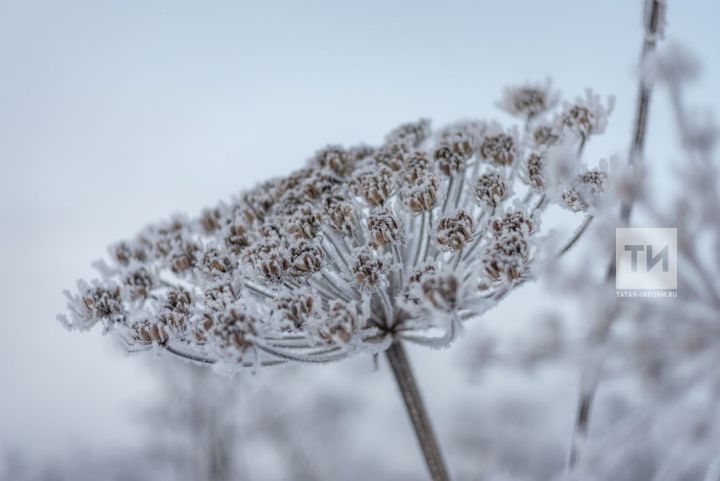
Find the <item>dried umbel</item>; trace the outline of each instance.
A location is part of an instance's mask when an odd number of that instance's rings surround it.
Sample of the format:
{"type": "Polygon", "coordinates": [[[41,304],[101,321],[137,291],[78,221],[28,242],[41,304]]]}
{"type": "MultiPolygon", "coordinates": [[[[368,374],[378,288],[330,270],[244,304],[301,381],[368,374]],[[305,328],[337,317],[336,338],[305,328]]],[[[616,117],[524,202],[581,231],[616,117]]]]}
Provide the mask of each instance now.
{"type": "Polygon", "coordinates": [[[535,152],[531,152],[526,159],[525,170],[526,181],[532,188],[541,190],[545,187],[544,172],[544,164],[545,160],[542,154],[535,152]]]}
{"type": "Polygon", "coordinates": [[[401,195],[407,209],[414,214],[432,210],[435,206],[437,201],[437,193],[439,184],[439,180],[435,174],[427,173],[417,179],[416,183],[409,185],[403,187],[401,195]]]}
{"type": "Polygon", "coordinates": [[[328,343],[333,343],[348,344],[363,326],[365,315],[357,303],[350,303],[343,301],[337,300],[331,302],[327,310],[327,318],[325,323],[320,328],[318,332],[321,339],[328,343]]]}
{"type": "Polygon", "coordinates": [[[135,324],[134,328],[136,332],[135,341],[141,344],[149,344],[156,343],[159,345],[163,345],[168,341],[169,337],[162,324],[150,322],[149,319],[135,324]]]}
{"type": "Polygon", "coordinates": [[[150,273],[145,267],[141,267],[128,273],[124,280],[124,284],[128,287],[128,293],[132,299],[146,299],[152,289],[154,282],[153,276],[150,273]]]}
{"type": "Polygon", "coordinates": [[[257,273],[261,275],[268,282],[281,282],[283,278],[288,272],[290,265],[289,253],[286,247],[276,241],[267,241],[259,240],[256,244],[248,248],[244,259],[248,261],[248,265],[254,267],[257,273]]]}
{"type": "Polygon", "coordinates": [[[511,114],[522,118],[531,119],[544,113],[551,109],[557,104],[558,96],[552,89],[551,83],[549,81],[544,84],[532,84],[509,88],[505,89],[503,98],[498,105],[511,114]]]}
{"type": "Polygon", "coordinates": [[[355,227],[356,218],[354,205],[345,197],[340,193],[334,193],[323,198],[323,213],[324,219],[328,226],[335,232],[341,235],[347,236],[352,234],[355,227]]]}
{"type": "Polygon", "coordinates": [[[230,306],[227,311],[215,314],[212,318],[207,318],[203,326],[209,330],[211,337],[217,341],[217,346],[221,351],[221,355],[229,355],[233,358],[238,355],[242,357],[242,353],[248,349],[253,345],[252,338],[259,323],[258,319],[245,311],[245,309],[234,306],[230,306]]]}
{"type": "Polygon", "coordinates": [[[336,174],[343,176],[350,172],[352,163],[348,152],[340,146],[329,146],[317,152],[314,159],[317,166],[321,169],[327,169],[336,174]]]}
{"type": "Polygon", "coordinates": [[[386,168],[380,168],[372,171],[364,172],[357,175],[354,180],[355,193],[359,195],[364,199],[366,203],[372,206],[378,206],[383,205],[390,196],[393,188],[392,175],[391,171],[386,168]]]}
{"type": "Polygon", "coordinates": [[[249,241],[247,237],[247,228],[241,224],[235,223],[229,223],[226,227],[226,232],[224,236],[224,241],[226,246],[231,253],[238,256],[249,244],[249,241]]]}
{"type": "Polygon", "coordinates": [[[592,169],[579,175],[571,188],[561,193],[561,198],[565,207],[574,212],[584,211],[596,203],[598,199],[605,191],[608,177],[607,173],[598,169],[592,169]]]}
{"type": "MultiPolygon", "coordinates": [[[[103,280],[79,284],[79,294],[69,296],[69,316],[60,318],[71,329],[87,329],[98,323],[121,338],[131,350],[158,349],[199,362],[221,365],[230,370],[292,361],[317,363],[337,360],[359,352],[381,352],[400,339],[439,346],[453,340],[460,321],[481,315],[521,283],[531,279],[538,250],[540,219],[550,202],[567,203],[566,189],[554,192],[545,180],[545,161],[560,143],[578,153],[590,135],[603,130],[607,111],[591,93],[551,118],[556,95],[546,87],[526,86],[508,90],[502,106],[524,123],[518,126],[472,121],[453,124],[433,134],[427,120],[405,124],[392,131],[381,145],[346,148],[334,144],[316,152],[304,167],[283,178],[265,182],[228,202],[206,209],[196,218],[176,217],[146,228],[136,237],[111,248],[111,263],[102,267],[103,280]]],[[[606,179],[601,171],[577,167],[581,174],[572,186],[579,202],[590,203],[588,196],[601,194],[606,179]]]]}
{"type": "Polygon", "coordinates": [[[319,271],[321,268],[324,254],[322,249],[317,245],[306,241],[302,241],[292,246],[289,250],[290,258],[290,275],[297,277],[303,277],[319,271]]]}
{"type": "Polygon", "coordinates": [[[359,286],[372,288],[376,287],[381,280],[381,277],[386,266],[385,262],[377,257],[372,251],[365,249],[357,254],[353,263],[350,268],[351,273],[355,275],[355,280],[359,286]]]}
{"type": "Polygon", "coordinates": [[[431,124],[429,120],[425,119],[422,119],[416,122],[411,122],[403,124],[396,128],[386,135],[386,141],[385,145],[399,145],[397,144],[407,145],[411,147],[418,147],[431,135],[431,124]]]}
{"type": "Polygon", "coordinates": [[[309,290],[302,290],[295,293],[285,293],[277,297],[275,303],[275,309],[273,312],[280,321],[289,321],[288,330],[300,329],[307,321],[313,317],[319,302],[317,295],[309,290]]]}
{"type": "Polygon", "coordinates": [[[368,216],[367,225],[368,233],[371,241],[374,246],[382,246],[390,244],[399,240],[400,232],[400,227],[394,213],[388,209],[382,209],[373,212],[368,216]]]}
{"type": "Polygon", "coordinates": [[[420,282],[420,288],[424,297],[430,305],[436,309],[447,312],[452,312],[456,310],[459,296],[459,280],[455,274],[444,274],[432,273],[422,276],[420,282]]]}
{"type": "Polygon", "coordinates": [[[496,208],[499,203],[508,195],[506,183],[502,175],[497,172],[490,172],[482,175],[476,180],[474,190],[475,198],[479,203],[492,209],[496,208]]]}
{"type": "Polygon", "coordinates": [[[534,130],[532,136],[532,140],[536,147],[546,147],[554,145],[560,139],[560,131],[553,124],[540,124],[534,130]]]}
{"type": "Polygon", "coordinates": [[[443,217],[438,221],[436,240],[440,245],[450,250],[461,250],[471,240],[473,235],[474,223],[472,217],[466,212],[461,210],[451,217],[443,217]]]}
{"type": "Polygon", "coordinates": [[[411,186],[427,176],[428,173],[432,171],[432,162],[428,157],[427,153],[423,151],[417,151],[410,154],[408,154],[404,160],[403,166],[401,174],[401,178],[405,185],[411,186]]]}
{"type": "Polygon", "coordinates": [[[468,134],[460,130],[455,132],[445,134],[441,143],[434,149],[433,156],[437,164],[439,170],[446,176],[451,176],[464,171],[467,162],[474,154],[476,149],[473,138],[468,134]]]}
{"type": "Polygon", "coordinates": [[[494,219],[490,222],[490,230],[493,235],[497,237],[506,233],[517,233],[528,236],[535,233],[536,228],[534,219],[523,211],[521,210],[512,210],[501,216],[494,219]]]}
{"type": "Polygon", "coordinates": [[[564,128],[572,131],[577,135],[583,138],[587,138],[591,135],[604,133],[607,125],[607,117],[612,110],[614,105],[614,100],[612,97],[607,100],[607,107],[603,105],[598,95],[594,95],[591,91],[586,91],[585,97],[576,99],[573,103],[564,103],[563,109],[558,118],[558,123],[564,128]]]}
{"type": "Polygon", "coordinates": [[[498,133],[498,134],[485,137],[480,147],[480,154],[482,158],[503,166],[511,165],[515,160],[517,153],[517,146],[514,137],[505,133],[498,133]]]}
{"type": "Polygon", "coordinates": [[[89,286],[86,284],[82,283],[78,286],[81,288],[81,295],[77,298],[73,298],[70,305],[71,313],[78,321],[77,326],[80,329],[85,329],[91,327],[92,320],[97,319],[103,319],[107,324],[111,325],[117,322],[121,322],[125,321],[125,310],[122,304],[120,287],[111,285],[106,286],[89,286]],[[81,322],[84,318],[87,322],[81,322]]]}
{"type": "Polygon", "coordinates": [[[528,266],[529,256],[529,246],[527,238],[523,235],[517,232],[511,232],[497,237],[492,243],[483,260],[483,266],[486,272],[492,280],[496,281],[502,278],[507,282],[513,282],[529,274],[528,266]]]}

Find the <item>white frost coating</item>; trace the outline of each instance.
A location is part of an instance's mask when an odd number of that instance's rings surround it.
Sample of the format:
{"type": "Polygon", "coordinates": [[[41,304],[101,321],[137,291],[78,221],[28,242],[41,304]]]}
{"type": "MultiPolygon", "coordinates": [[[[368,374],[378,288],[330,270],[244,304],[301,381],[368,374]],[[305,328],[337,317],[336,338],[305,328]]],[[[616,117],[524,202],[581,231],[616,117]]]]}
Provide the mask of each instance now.
{"type": "Polygon", "coordinates": [[[460,333],[462,321],[480,315],[495,305],[516,286],[533,278],[539,249],[538,226],[548,204],[555,201],[575,211],[588,209],[604,190],[605,174],[580,166],[579,155],[590,136],[604,132],[611,106],[604,106],[592,92],[572,103],[563,103],[563,110],[550,119],[558,98],[548,83],[507,89],[500,105],[523,122],[522,126],[474,121],[454,123],[434,135],[427,120],[404,124],[390,132],[381,146],[327,147],[317,152],[303,169],[259,185],[230,201],[205,210],[196,218],[181,216],[145,228],[136,238],[112,246],[110,263],[98,265],[103,281],[79,284],[77,295],[68,295],[68,315],[59,318],[70,329],[86,330],[98,323],[121,339],[130,351],[160,349],[195,362],[216,364],[224,372],[286,362],[327,363],[361,352],[377,353],[387,348],[393,339],[400,338],[434,347],[448,346],[460,333]],[[547,181],[546,157],[562,144],[564,161],[570,163],[573,175],[561,191],[556,181],[547,181]],[[564,191],[573,191],[571,203],[564,191]]]}

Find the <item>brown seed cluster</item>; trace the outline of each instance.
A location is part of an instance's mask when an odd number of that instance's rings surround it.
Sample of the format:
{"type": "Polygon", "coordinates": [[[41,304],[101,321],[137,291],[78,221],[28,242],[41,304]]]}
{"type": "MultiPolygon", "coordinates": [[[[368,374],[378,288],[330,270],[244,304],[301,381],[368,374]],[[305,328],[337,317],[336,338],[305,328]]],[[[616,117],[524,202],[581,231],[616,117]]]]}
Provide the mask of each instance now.
{"type": "Polygon", "coordinates": [[[359,253],[355,258],[355,261],[351,267],[351,271],[354,275],[356,281],[360,286],[373,288],[377,286],[381,279],[381,275],[386,266],[383,260],[376,258],[373,253],[367,250],[359,253]]]}
{"type": "Polygon", "coordinates": [[[472,238],[474,229],[474,223],[472,217],[466,212],[461,210],[451,217],[444,217],[438,221],[436,240],[441,246],[454,251],[462,249],[472,238]]]}
{"type": "Polygon", "coordinates": [[[376,246],[383,246],[394,242],[400,240],[400,227],[394,213],[388,209],[383,209],[375,211],[368,216],[367,224],[367,228],[372,244],[376,246]]]}
{"type": "Polygon", "coordinates": [[[516,143],[513,137],[504,133],[500,133],[496,135],[486,137],[480,147],[480,153],[483,158],[491,161],[499,165],[506,166],[511,165],[515,159],[517,151],[516,143]]]}
{"type": "Polygon", "coordinates": [[[301,292],[297,293],[285,293],[278,297],[275,302],[275,309],[274,313],[283,321],[288,322],[290,330],[299,329],[309,320],[316,308],[316,297],[308,292],[301,292]]]}
{"type": "Polygon", "coordinates": [[[436,274],[425,275],[421,279],[421,289],[424,296],[435,309],[441,310],[447,312],[451,312],[456,309],[458,301],[459,282],[456,276],[452,274],[436,274]]]}
{"type": "Polygon", "coordinates": [[[474,188],[475,199],[479,203],[492,209],[496,208],[501,201],[505,199],[508,194],[506,183],[502,175],[496,172],[490,172],[480,176],[476,181],[474,188]]]}
{"type": "Polygon", "coordinates": [[[586,211],[605,191],[605,187],[607,182],[607,174],[597,169],[593,169],[580,174],[572,187],[561,194],[561,198],[565,207],[574,212],[586,211]]]}
{"type": "Polygon", "coordinates": [[[508,90],[501,106],[526,125],[505,127],[495,122],[465,121],[432,132],[427,119],[403,124],[391,131],[379,145],[328,146],[317,151],[304,166],[284,177],[264,182],[230,200],[204,210],[195,218],[178,215],[143,229],[135,238],[115,244],[110,250],[112,265],[103,265],[101,282],[79,283],[78,294],[67,294],[70,316],[60,318],[67,327],[86,330],[96,323],[119,335],[131,350],[159,349],[200,362],[251,368],[279,362],[327,362],[358,352],[380,352],[392,337],[416,336],[444,324],[454,332],[461,312],[465,317],[531,277],[539,221],[546,204],[554,201],[573,210],[588,209],[605,189],[608,175],[597,169],[573,169],[584,172],[563,192],[553,192],[545,174],[557,149],[568,146],[576,153],[589,135],[602,132],[608,109],[592,94],[564,106],[554,119],[548,117],[556,98],[547,86],[527,86],[508,90]]]}
{"type": "Polygon", "coordinates": [[[320,330],[320,335],[325,341],[330,342],[338,340],[343,343],[349,342],[354,334],[361,328],[361,318],[362,314],[356,305],[337,300],[331,303],[328,310],[328,316],[326,324],[320,330]]]}
{"type": "Polygon", "coordinates": [[[528,155],[526,162],[527,181],[530,186],[536,189],[543,189],[545,185],[544,176],[544,159],[542,154],[533,152],[528,155]]]}
{"type": "Polygon", "coordinates": [[[513,99],[513,108],[518,112],[522,112],[529,116],[534,116],[543,112],[547,109],[547,105],[545,92],[539,89],[526,87],[518,90],[513,99]]]}

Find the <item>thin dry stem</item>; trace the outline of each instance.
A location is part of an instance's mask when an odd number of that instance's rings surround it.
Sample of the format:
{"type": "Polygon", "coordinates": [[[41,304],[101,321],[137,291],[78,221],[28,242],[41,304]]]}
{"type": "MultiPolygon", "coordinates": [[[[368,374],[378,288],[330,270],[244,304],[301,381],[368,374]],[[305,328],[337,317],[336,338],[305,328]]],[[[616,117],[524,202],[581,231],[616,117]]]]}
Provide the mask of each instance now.
{"type": "MultiPolygon", "coordinates": [[[[588,433],[594,399],[597,388],[597,382],[586,383],[589,377],[595,377],[602,370],[602,360],[598,359],[595,363],[588,366],[583,373],[583,387],[577,407],[575,425],[568,461],[568,473],[572,472],[581,458],[583,445],[588,433]]],[[[652,85],[648,79],[641,75],[639,84],[633,135],[628,157],[628,165],[633,166],[642,160],[646,135],[648,114],[652,93],[652,85]]],[[[644,39],[639,66],[643,67],[648,57],[655,49],[659,30],[663,18],[664,0],[646,0],[646,13],[644,29],[644,39]]],[[[601,326],[594,330],[590,337],[590,348],[595,349],[606,342],[612,327],[614,316],[604,319],[601,326]]],[[[620,218],[623,225],[629,225],[633,204],[630,200],[621,204],[620,213],[620,218]]],[[[613,254],[609,263],[605,279],[609,283],[615,281],[616,269],[615,258],[613,254]]]]}
{"type": "Polygon", "coordinates": [[[386,355],[401,393],[409,416],[412,423],[429,471],[433,481],[449,481],[450,477],[427,412],[403,346],[400,341],[395,341],[386,351],[386,355]]]}

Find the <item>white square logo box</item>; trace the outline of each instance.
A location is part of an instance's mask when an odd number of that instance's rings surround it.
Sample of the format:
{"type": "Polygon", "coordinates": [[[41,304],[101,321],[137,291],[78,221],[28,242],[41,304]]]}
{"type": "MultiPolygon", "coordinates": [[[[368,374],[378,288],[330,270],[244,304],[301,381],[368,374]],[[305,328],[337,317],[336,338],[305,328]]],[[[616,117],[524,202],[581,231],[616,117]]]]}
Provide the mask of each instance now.
{"type": "Polygon", "coordinates": [[[677,249],[677,228],[616,228],[616,290],[631,290],[658,291],[677,290],[677,270],[678,266],[677,249]]]}

